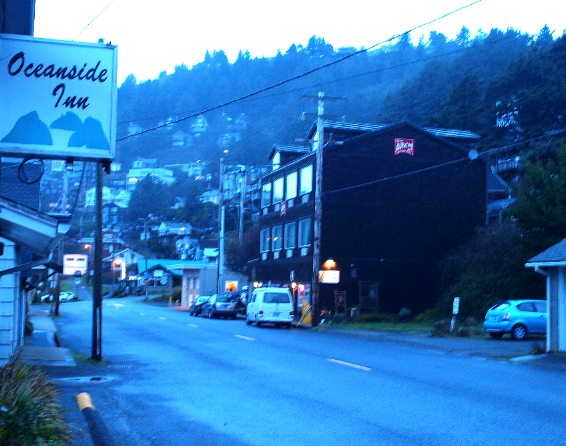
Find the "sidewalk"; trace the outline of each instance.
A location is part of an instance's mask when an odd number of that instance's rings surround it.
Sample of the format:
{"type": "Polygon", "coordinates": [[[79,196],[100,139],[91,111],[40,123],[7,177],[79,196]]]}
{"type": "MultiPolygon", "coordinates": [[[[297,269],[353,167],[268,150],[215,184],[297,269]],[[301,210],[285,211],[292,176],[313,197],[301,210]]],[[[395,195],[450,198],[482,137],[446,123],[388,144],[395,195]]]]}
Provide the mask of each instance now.
{"type": "Polygon", "coordinates": [[[64,366],[71,367],[76,365],[74,360],[68,349],[59,346],[57,335],[57,330],[52,318],[50,317],[48,308],[43,306],[31,305],[28,316],[34,326],[34,330],[31,336],[26,336],[22,350],[19,357],[19,361],[26,364],[36,366],[64,366]]]}

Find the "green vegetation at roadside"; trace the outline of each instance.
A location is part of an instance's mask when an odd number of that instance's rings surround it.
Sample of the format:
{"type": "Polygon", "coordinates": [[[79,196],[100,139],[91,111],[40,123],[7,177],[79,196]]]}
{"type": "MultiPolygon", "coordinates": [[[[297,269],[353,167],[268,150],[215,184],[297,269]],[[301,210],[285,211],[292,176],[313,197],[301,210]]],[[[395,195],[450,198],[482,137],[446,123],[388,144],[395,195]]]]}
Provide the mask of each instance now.
{"type": "Polygon", "coordinates": [[[72,426],[64,420],[62,407],[58,403],[59,392],[53,383],[41,370],[14,362],[0,367],[0,444],[8,446],[25,445],[61,445],[70,444],[72,436],[72,426]]]}

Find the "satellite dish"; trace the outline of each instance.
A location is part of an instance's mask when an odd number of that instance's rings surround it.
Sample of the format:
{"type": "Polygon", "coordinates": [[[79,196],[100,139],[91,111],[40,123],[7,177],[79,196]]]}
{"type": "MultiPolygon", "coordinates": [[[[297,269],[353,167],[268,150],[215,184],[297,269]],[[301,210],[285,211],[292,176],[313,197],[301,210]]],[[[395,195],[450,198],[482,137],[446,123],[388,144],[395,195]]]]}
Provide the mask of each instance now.
{"type": "Polygon", "coordinates": [[[472,161],[478,158],[479,156],[479,154],[477,150],[475,149],[471,149],[468,154],[468,158],[472,161]]]}

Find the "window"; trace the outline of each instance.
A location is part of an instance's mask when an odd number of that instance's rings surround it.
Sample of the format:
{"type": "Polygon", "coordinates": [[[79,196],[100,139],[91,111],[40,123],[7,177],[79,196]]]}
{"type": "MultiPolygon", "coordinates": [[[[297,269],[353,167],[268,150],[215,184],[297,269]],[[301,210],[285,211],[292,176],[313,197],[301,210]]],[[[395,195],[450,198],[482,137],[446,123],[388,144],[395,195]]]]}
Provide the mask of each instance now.
{"type": "Polygon", "coordinates": [[[296,225],[295,221],[290,223],[285,224],[285,240],[284,245],[285,249],[291,249],[296,247],[296,225]]]}
{"type": "Polygon", "coordinates": [[[272,187],[271,183],[267,183],[262,186],[261,206],[262,208],[267,207],[271,204],[271,191],[272,187]]]}
{"type": "Polygon", "coordinates": [[[286,192],[285,199],[288,200],[295,198],[297,195],[297,172],[294,172],[286,176],[286,192]]]}
{"type": "Polygon", "coordinates": [[[274,181],[273,192],[273,204],[280,203],[283,199],[283,178],[280,178],[274,181]]]}
{"type": "Polygon", "coordinates": [[[278,225],[273,227],[272,238],[273,247],[272,250],[274,251],[278,251],[282,249],[282,226],[278,225]]]}
{"type": "Polygon", "coordinates": [[[299,221],[299,228],[298,237],[299,247],[309,246],[311,242],[311,219],[310,218],[299,221]]]}
{"type": "Polygon", "coordinates": [[[300,193],[301,195],[309,193],[312,191],[312,183],[313,167],[314,166],[310,165],[300,170],[300,193]]]}
{"type": "Polygon", "coordinates": [[[269,228],[265,228],[261,230],[260,235],[260,250],[263,254],[263,252],[268,252],[270,247],[270,230],[269,228]]]}

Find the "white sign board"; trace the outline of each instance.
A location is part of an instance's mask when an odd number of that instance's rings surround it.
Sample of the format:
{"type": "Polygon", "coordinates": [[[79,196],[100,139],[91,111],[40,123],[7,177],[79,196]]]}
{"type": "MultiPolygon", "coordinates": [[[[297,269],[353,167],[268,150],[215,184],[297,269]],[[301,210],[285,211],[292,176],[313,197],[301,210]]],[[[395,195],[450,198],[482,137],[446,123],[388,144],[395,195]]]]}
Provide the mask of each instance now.
{"type": "Polygon", "coordinates": [[[31,156],[42,158],[88,160],[111,160],[115,158],[117,77],[117,47],[112,45],[80,43],[1,34],[0,39],[0,135],[0,155],[31,156]]]}
{"type": "Polygon", "coordinates": [[[326,283],[335,284],[339,283],[340,279],[340,271],[336,270],[320,270],[318,276],[319,274],[319,282],[322,283],[326,283]]]}
{"type": "Polygon", "coordinates": [[[455,297],[453,301],[453,313],[454,315],[459,313],[459,311],[460,297],[455,297]]]}

